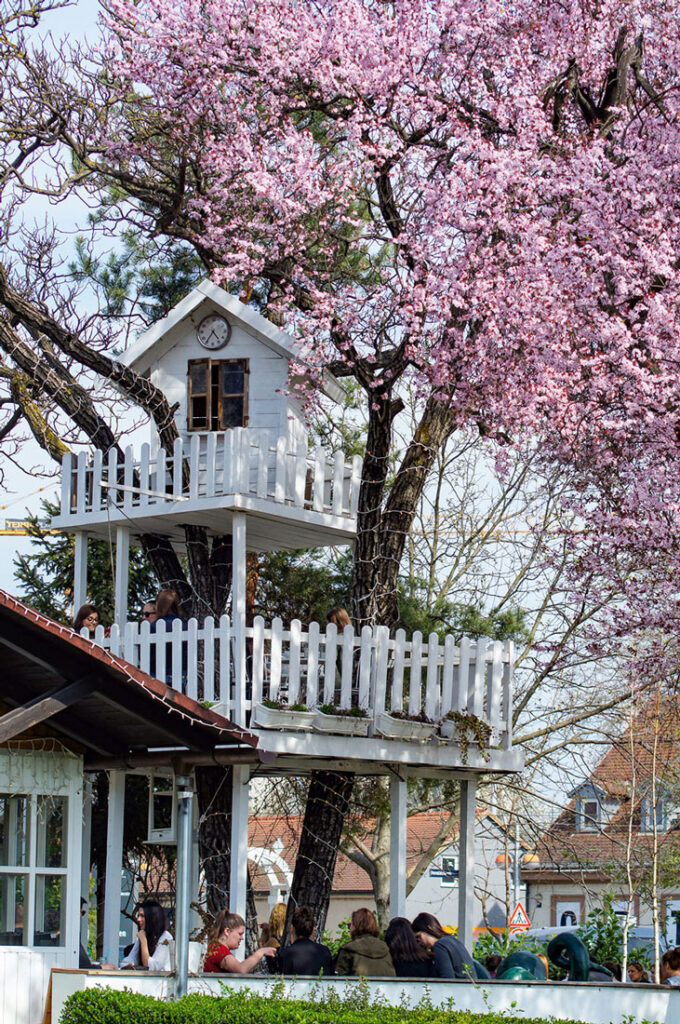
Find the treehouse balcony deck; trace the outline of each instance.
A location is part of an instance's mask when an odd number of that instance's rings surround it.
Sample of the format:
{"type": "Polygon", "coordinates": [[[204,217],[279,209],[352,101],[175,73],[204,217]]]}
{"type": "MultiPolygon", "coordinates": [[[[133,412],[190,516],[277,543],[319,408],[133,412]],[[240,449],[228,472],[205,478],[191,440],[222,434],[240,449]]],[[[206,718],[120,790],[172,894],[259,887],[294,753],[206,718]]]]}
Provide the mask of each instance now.
{"type": "Polygon", "coordinates": [[[213,536],[228,533],[234,512],[248,515],[248,549],[256,551],[323,546],[350,542],[354,539],[361,464],[359,456],[348,462],[342,452],[329,453],[320,448],[309,451],[305,441],[294,444],[284,435],[273,444],[268,432],[239,428],[222,433],[194,434],[189,441],[177,440],[171,457],[162,449],[152,454],[148,443],[141,446],[138,458],[130,446],[121,461],[114,449],[105,458],[100,451],[92,456],[66,454],[62,464],[61,511],[52,524],[54,528],[77,532],[84,531],[91,537],[109,537],[112,527],[126,526],[133,537],[145,533],[162,533],[182,544],[184,523],[204,526],[213,536]]]}
{"type": "Polygon", "coordinates": [[[261,748],[283,769],[316,759],[319,764],[341,764],[351,757],[355,770],[384,770],[386,765],[429,767],[433,770],[514,771],[521,767],[521,752],[512,748],[512,698],[513,644],[508,642],[446,638],[416,633],[409,640],[402,629],[392,638],[386,626],[364,627],[358,636],[350,626],[340,635],[332,623],[322,630],[317,622],[304,629],[298,620],[285,629],[279,618],[269,626],[258,616],[251,627],[225,616],[218,620],[176,622],[168,633],[161,621],[153,634],[148,623],[128,622],[122,630],[114,626],[107,637],[99,626],[95,641],[198,701],[208,701],[225,717],[259,735],[261,748]],[[332,718],[318,709],[333,704],[340,712],[332,718]],[[282,703],[283,710],[269,709],[266,702],[282,703]],[[414,720],[422,712],[431,725],[414,720]],[[306,711],[292,710],[293,705],[305,705],[306,711]]]}

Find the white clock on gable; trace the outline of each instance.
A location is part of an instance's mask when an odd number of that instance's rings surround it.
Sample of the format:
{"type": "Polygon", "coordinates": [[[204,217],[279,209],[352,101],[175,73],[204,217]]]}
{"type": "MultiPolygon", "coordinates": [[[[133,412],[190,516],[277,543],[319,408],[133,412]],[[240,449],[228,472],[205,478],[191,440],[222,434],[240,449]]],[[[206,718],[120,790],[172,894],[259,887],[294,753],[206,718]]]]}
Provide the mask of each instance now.
{"type": "MultiPolygon", "coordinates": [[[[176,421],[180,435],[187,441],[192,436],[221,432],[240,427],[267,431],[273,443],[279,436],[288,436],[292,446],[307,436],[301,403],[289,389],[289,363],[298,357],[293,339],[261,315],[208,280],[202,282],[165,317],[141,336],[122,357],[123,362],[151,379],[165,394],[170,404],[177,406],[176,421]]],[[[334,400],[341,401],[343,391],[330,374],[325,380],[325,393],[334,400]]],[[[152,449],[158,440],[152,436],[152,449]]]]}

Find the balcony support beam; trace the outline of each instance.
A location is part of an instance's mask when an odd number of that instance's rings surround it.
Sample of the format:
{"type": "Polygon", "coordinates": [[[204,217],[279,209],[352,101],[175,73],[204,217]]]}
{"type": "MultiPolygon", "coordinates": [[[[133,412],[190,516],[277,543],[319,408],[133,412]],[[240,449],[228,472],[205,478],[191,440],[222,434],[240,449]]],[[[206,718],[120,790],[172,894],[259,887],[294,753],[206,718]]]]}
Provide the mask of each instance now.
{"type": "Polygon", "coordinates": [[[103,950],[105,960],[118,966],[120,957],[119,951],[121,904],[121,884],[125,798],[125,771],[110,771],[109,776],[109,784],[107,826],[103,950]]]}
{"type": "Polygon", "coordinates": [[[232,805],[231,828],[229,909],[246,920],[246,905],[248,858],[248,826],[250,779],[250,769],[249,765],[234,764],[232,771],[232,805]]]}
{"type": "Polygon", "coordinates": [[[83,531],[77,531],[74,536],[74,573],[73,596],[73,613],[74,619],[79,609],[86,603],[87,596],[87,534],[83,531]]]}
{"type": "Polygon", "coordinates": [[[407,782],[397,774],[390,778],[390,802],[391,806],[390,833],[390,918],[406,916],[406,898],[407,806],[407,782]]]}
{"type": "Polygon", "coordinates": [[[128,588],[130,545],[130,529],[126,526],[117,526],[116,531],[116,556],[115,579],[115,622],[122,628],[127,623],[128,615],[128,588]]]}
{"type": "Polygon", "coordinates": [[[246,592],[246,515],[242,513],[234,513],[232,520],[232,608],[234,635],[234,712],[233,719],[237,725],[245,726],[246,659],[245,654],[246,592]]]}
{"type": "Polygon", "coordinates": [[[474,916],[475,838],[476,812],[476,776],[461,780],[460,787],[460,824],[459,847],[459,891],[458,920],[458,937],[470,952],[472,953],[474,916]]]}

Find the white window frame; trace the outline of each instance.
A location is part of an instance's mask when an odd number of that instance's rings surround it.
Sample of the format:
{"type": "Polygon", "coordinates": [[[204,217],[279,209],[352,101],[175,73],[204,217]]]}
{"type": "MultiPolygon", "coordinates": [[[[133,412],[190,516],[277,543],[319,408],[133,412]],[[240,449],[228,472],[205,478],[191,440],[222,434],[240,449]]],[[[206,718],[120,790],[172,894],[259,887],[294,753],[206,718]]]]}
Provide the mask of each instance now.
{"type": "Polygon", "coordinates": [[[78,757],[53,751],[27,749],[10,753],[0,750],[0,793],[27,797],[29,838],[27,863],[23,865],[0,865],[0,876],[24,877],[25,885],[23,920],[23,941],[20,946],[6,945],[0,948],[13,950],[32,949],[45,953],[64,954],[77,965],[80,937],[80,895],[83,825],[82,760],[78,757]],[[66,849],[63,867],[52,867],[37,864],[37,813],[38,799],[42,796],[65,799],[63,834],[66,849]],[[65,923],[63,941],[57,946],[35,945],[36,898],[44,878],[58,875],[65,879],[62,918],[65,923]]]}

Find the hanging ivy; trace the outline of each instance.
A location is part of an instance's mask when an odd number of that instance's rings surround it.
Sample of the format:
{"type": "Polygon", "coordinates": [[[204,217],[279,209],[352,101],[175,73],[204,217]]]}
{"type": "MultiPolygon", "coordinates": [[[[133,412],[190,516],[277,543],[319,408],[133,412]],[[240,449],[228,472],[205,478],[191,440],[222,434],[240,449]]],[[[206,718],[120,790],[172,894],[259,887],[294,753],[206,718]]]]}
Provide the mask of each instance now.
{"type": "Polygon", "coordinates": [[[489,761],[489,744],[492,732],[490,725],[471,712],[462,712],[455,709],[447,713],[444,720],[450,720],[455,724],[458,743],[460,747],[463,764],[468,764],[468,753],[471,744],[476,744],[484,761],[489,761]]]}

